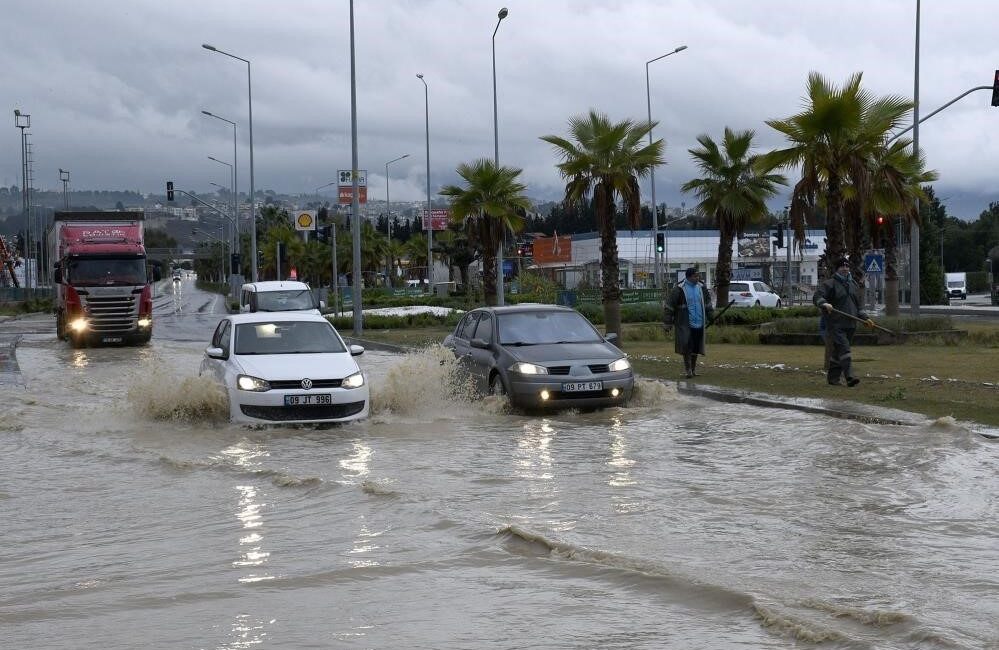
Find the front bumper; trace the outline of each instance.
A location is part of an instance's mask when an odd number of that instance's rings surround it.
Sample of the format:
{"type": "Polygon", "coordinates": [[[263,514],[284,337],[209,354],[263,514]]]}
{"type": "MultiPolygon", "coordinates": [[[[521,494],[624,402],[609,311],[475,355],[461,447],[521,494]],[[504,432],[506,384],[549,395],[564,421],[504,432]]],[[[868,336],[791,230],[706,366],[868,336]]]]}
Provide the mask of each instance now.
{"type": "Polygon", "coordinates": [[[345,422],[367,418],[370,410],[369,390],[366,383],[364,387],[353,389],[334,388],[326,389],[315,389],[311,393],[331,394],[331,404],[302,406],[284,406],[285,395],[307,395],[309,391],[297,390],[273,390],[262,392],[245,391],[233,388],[229,388],[230,420],[235,423],[256,424],[315,424],[345,422]]]}
{"type": "Polygon", "coordinates": [[[632,370],[619,372],[585,376],[553,375],[525,375],[509,373],[509,397],[513,405],[521,408],[544,409],[595,408],[626,405],[632,396],[634,384],[634,376],[632,370]],[[568,383],[602,381],[602,389],[598,391],[578,392],[562,392],[563,384],[568,383]],[[548,392],[548,398],[544,399],[542,395],[543,390],[548,392]]]}

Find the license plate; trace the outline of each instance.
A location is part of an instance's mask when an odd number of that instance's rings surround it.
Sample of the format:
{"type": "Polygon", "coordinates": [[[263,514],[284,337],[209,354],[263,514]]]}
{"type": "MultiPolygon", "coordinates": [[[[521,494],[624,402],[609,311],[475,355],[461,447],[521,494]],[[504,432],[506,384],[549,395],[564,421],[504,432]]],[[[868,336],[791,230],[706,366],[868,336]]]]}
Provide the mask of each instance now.
{"type": "Polygon", "coordinates": [[[580,392],[599,391],[603,389],[602,381],[594,381],[592,382],[582,382],[564,383],[562,386],[562,392],[580,392]]]}
{"type": "Polygon", "coordinates": [[[284,406],[290,406],[328,405],[332,403],[332,398],[331,394],[303,394],[301,395],[288,395],[284,396],[284,406]]]}
{"type": "Polygon", "coordinates": [[[104,336],[106,337],[102,337],[102,343],[120,343],[123,341],[122,337],[118,336],[113,337],[109,336],[104,336]]]}

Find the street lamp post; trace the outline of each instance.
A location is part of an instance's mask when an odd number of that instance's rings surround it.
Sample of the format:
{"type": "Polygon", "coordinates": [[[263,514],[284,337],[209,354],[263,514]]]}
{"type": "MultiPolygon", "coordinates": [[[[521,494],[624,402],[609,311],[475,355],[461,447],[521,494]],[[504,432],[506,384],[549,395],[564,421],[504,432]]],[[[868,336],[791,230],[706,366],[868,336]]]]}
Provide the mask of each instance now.
{"type": "MultiPolygon", "coordinates": [[[[917,217],[910,226],[910,311],[914,318],[919,318],[920,296],[920,241],[920,231],[917,217]]],[[[920,26],[920,0],[916,0],[915,43],[914,72],[913,140],[913,154],[918,157],[919,153],[919,72],[920,26]]],[[[915,210],[918,218],[920,210],[920,202],[918,196],[915,200],[915,210]]]]}
{"type": "MultiPolygon", "coordinates": [[[[392,234],[392,219],[390,203],[389,170],[388,168],[390,164],[406,158],[410,155],[408,153],[385,163],[386,199],[387,232],[389,244],[391,248],[392,234]]],[[[389,253],[389,264],[386,275],[386,281],[389,286],[393,286],[391,273],[393,260],[390,248],[389,253]]]]}
{"type": "Polygon", "coordinates": [[[29,270],[30,266],[28,260],[31,253],[31,242],[30,195],[27,151],[28,153],[26,129],[30,128],[30,114],[25,114],[16,108],[14,112],[16,128],[20,129],[21,135],[22,181],[22,207],[25,220],[25,239],[24,243],[25,273],[25,285],[29,288],[31,282],[29,270]]]}
{"type": "MultiPolygon", "coordinates": [[[[672,219],[668,219],[663,222],[664,239],[663,264],[666,268],[667,273],[669,272],[668,267],[668,232],[670,224],[676,223],[687,219],[689,215],[684,214],[684,208],[681,206],[681,216],[672,219]]],[[[658,218],[654,217],[653,223],[655,228],[657,226],[658,218]]]]}
{"type": "MultiPolygon", "coordinates": [[[[499,169],[498,140],[498,110],[497,93],[496,70],[495,37],[501,22],[508,16],[508,9],[504,7],[500,9],[497,15],[498,19],[492,37],[492,64],[494,100],[494,165],[499,169]]],[[[501,227],[501,234],[496,258],[497,286],[496,304],[502,307],[505,303],[503,264],[503,245],[505,241],[505,228],[501,227]]]]}
{"type": "Polygon", "coordinates": [[[70,178],[70,172],[59,167],[59,178],[63,185],[64,210],[69,211],[68,190],[68,185],[70,178]]]}
{"type": "Polygon", "coordinates": [[[255,203],[253,131],[252,126],[252,90],[250,61],[219,49],[209,44],[202,44],[203,48],[246,63],[247,69],[248,93],[248,119],[250,166],[250,205],[251,211],[250,215],[251,229],[251,258],[252,282],[258,281],[257,255],[257,227],[255,203]]]}
{"type": "MultiPolygon", "coordinates": [[[[682,45],[677,47],[672,51],[647,61],[645,65],[646,69],[647,95],[648,127],[649,128],[648,135],[650,147],[653,143],[652,136],[651,98],[650,89],[649,66],[652,63],[687,49],[687,45],[682,45]]],[[[655,171],[654,166],[650,169],[650,185],[653,220],[653,241],[657,241],[658,228],[657,224],[658,220],[655,187],[655,171]]],[[[658,251],[655,251],[654,274],[654,282],[657,289],[662,287],[661,279],[660,256],[658,251]]]]}
{"type": "Polygon", "coordinates": [[[363,329],[361,255],[361,224],[362,216],[360,210],[358,180],[359,182],[357,122],[356,81],[355,32],[354,25],[354,0],[349,1],[350,49],[350,78],[352,159],[351,176],[352,195],[351,208],[353,285],[352,300],[353,332],[355,336],[361,336],[363,329]]]}
{"type": "MultiPolygon", "coordinates": [[[[232,178],[231,180],[232,192],[233,213],[235,221],[235,241],[239,246],[239,233],[238,186],[238,168],[237,145],[237,123],[205,110],[201,110],[202,114],[230,124],[233,129],[233,151],[232,178]]],[[[240,268],[238,272],[242,272],[240,268]]]]}
{"type": "Polygon", "coordinates": [[[420,79],[425,88],[425,109],[426,131],[426,158],[427,204],[425,228],[427,232],[428,248],[427,272],[428,288],[432,293],[434,286],[432,251],[432,237],[433,239],[432,220],[431,188],[430,173],[430,152],[429,129],[429,103],[428,86],[422,73],[415,75],[420,79]]]}
{"type": "MultiPolygon", "coordinates": [[[[230,186],[229,190],[230,194],[230,202],[229,202],[231,221],[232,225],[230,229],[231,240],[230,243],[230,253],[235,250],[234,243],[238,241],[236,233],[238,218],[233,208],[232,200],[232,196],[235,190],[232,184],[234,177],[234,165],[218,159],[212,156],[208,156],[208,159],[225,166],[229,168],[230,186]]],[[[217,187],[221,187],[214,183],[211,184],[217,187]]]]}

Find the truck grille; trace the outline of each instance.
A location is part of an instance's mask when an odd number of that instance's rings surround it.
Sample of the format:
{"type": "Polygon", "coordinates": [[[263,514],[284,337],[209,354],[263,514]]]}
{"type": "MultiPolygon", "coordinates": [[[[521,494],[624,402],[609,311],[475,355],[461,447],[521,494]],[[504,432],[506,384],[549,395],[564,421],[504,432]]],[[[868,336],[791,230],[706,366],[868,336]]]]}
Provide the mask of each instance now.
{"type": "Polygon", "coordinates": [[[87,296],[86,303],[90,317],[90,329],[96,333],[123,333],[131,331],[136,328],[137,315],[135,294],[116,296],[87,296]]]}

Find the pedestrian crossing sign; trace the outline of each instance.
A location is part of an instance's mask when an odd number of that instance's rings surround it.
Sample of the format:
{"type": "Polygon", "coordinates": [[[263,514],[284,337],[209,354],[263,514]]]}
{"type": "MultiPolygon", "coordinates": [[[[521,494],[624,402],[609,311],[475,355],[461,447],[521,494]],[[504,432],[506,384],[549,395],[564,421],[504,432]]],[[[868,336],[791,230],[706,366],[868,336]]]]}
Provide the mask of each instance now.
{"type": "Polygon", "coordinates": [[[884,256],[880,254],[869,254],[865,256],[864,263],[864,269],[866,274],[881,274],[884,270],[884,256]]]}

